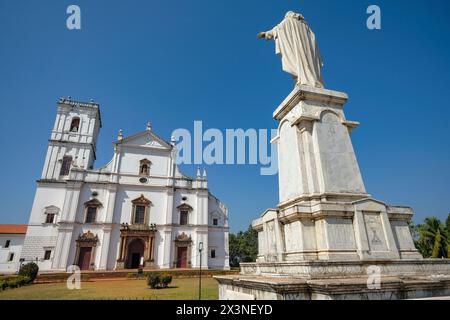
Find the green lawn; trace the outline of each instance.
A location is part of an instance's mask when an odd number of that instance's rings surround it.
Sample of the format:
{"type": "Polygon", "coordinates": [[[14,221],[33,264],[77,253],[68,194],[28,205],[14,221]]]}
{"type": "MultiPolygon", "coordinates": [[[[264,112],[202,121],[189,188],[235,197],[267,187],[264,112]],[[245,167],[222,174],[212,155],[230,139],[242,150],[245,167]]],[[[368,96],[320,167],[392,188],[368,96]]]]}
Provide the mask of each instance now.
{"type": "MultiPolygon", "coordinates": [[[[68,290],[65,283],[36,284],[14,289],[7,289],[0,292],[0,300],[15,300],[19,299],[24,300],[47,300],[108,299],[150,299],[159,300],[198,299],[198,278],[174,278],[169,288],[163,289],[150,289],[146,284],[146,280],[130,280],[126,279],[114,280],[104,280],[81,282],[81,290],[68,290]]],[[[210,277],[208,278],[202,278],[202,299],[214,300],[218,299],[218,286],[217,281],[210,277]]]]}

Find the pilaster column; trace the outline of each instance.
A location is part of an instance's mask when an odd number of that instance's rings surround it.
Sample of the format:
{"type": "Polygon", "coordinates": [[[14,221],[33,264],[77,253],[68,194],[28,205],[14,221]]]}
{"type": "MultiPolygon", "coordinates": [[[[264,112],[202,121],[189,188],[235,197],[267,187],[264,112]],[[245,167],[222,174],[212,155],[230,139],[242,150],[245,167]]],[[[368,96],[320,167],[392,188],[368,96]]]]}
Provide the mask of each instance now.
{"type": "Polygon", "coordinates": [[[277,217],[274,221],[275,235],[276,239],[277,259],[279,261],[283,261],[284,259],[285,246],[282,232],[280,223],[277,217]]]}
{"type": "Polygon", "coordinates": [[[167,202],[166,207],[165,218],[166,224],[172,224],[174,219],[175,212],[174,207],[174,192],[173,188],[169,188],[167,189],[166,200],[167,202]]]}
{"type": "Polygon", "coordinates": [[[172,260],[173,262],[172,255],[172,248],[174,245],[174,240],[172,237],[172,232],[171,228],[166,228],[161,234],[163,237],[164,253],[162,259],[162,264],[161,268],[172,268],[172,260]]]}
{"type": "Polygon", "coordinates": [[[269,262],[270,258],[270,242],[268,230],[268,225],[267,221],[264,221],[263,224],[263,231],[266,248],[265,253],[265,258],[264,256],[265,262],[269,262]]]}
{"type": "Polygon", "coordinates": [[[105,223],[111,223],[113,222],[113,218],[115,206],[116,194],[117,189],[117,185],[113,184],[109,184],[107,188],[106,202],[105,205],[105,220],[104,218],[105,223]]]}
{"type": "Polygon", "coordinates": [[[126,249],[128,242],[128,238],[127,236],[123,236],[122,248],[121,261],[124,261],[126,257],[127,250],[126,249]]]}
{"type": "Polygon", "coordinates": [[[109,251],[111,232],[111,227],[108,226],[103,228],[103,237],[101,243],[100,261],[98,267],[99,270],[106,270],[107,268],[108,255],[109,251]]]}
{"type": "Polygon", "coordinates": [[[149,260],[152,261],[153,259],[154,242],[154,237],[153,234],[150,238],[150,242],[149,255],[149,260]]]}
{"type": "Polygon", "coordinates": [[[123,252],[123,248],[124,238],[121,234],[120,238],[119,251],[118,260],[122,260],[123,252]]]}
{"type": "Polygon", "coordinates": [[[395,241],[391,226],[386,210],[385,210],[380,213],[380,215],[381,221],[386,238],[386,242],[388,249],[388,250],[394,259],[400,259],[400,255],[397,247],[395,241]]]}
{"type": "Polygon", "coordinates": [[[70,252],[72,237],[73,230],[73,226],[69,225],[64,225],[66,226],[61,226],[58,232],[57,240],[56,244],[55,253],[52,269],[66,270],[68,263],[68,257],[70,252]]]}
{"type": "Polygon", "coordinates": [[[358,254],[361,260],[363,260],[370,249],[367,238],[367,234],[365,226],[364,219],[362,211],[358,210],[355,210],[353,221],[353,225],[358,254]]]}

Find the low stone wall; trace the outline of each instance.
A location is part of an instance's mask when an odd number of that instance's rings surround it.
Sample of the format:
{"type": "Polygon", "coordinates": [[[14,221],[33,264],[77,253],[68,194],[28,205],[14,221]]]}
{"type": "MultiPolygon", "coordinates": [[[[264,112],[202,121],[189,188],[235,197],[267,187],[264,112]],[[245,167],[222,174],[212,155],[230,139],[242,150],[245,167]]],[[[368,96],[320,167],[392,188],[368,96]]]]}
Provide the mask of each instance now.
{"type": "MultiPolygon", "coordinates": [[[[81,272],[81,280],[83,281],[107,279],[119,279],[121,278],[134,279],[138,278],[129,276],[137,274],[137,270],[125,270],[123,271],[108,271],[100,272],[102,271],[94,272],[90,271],[86,272],[81,272]]],[[[181,270],[177,269],[161,270],[156,269],[154,270],[144,270],[144,278],[149,273],[158,273],[162,275],[170,275],[175,278],[198,277],[199,273],[199,269],[185,269],[181,270]]],[[[72,273],[46,273],[44,274],[39,274],[34,283],[43,283],[64,282],[72,273]]],[[[202,277],[211,277],[217,275],[235,275],[239,273],[239,270],[202,270],[202,277]]]]}

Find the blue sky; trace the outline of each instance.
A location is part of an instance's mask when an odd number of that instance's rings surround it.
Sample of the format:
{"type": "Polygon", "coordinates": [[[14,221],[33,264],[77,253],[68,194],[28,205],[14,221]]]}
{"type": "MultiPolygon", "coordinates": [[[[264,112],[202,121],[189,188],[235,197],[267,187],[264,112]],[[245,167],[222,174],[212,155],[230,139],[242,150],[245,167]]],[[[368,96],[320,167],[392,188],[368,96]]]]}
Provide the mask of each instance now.
{"type": "MultiPolygon", "coordinates": [[[[408,205],[414,208],[416,223],[431,214],[445,219],[450,209],[450,155],[449,140],[450,52],[449,1],[363,1],[273,0],[255,1],[243,0],[213,1],[202,0],[126,1],[94,1],[80,0],[26,1],[0,1],[0,119],[2,155],[0,159],[0,223],[27,223],[34,195],[35,180],[39,178],[55,113],[55,101],[63,95],[80,100],[94,99],[101,104],[103,125],[98,144],[97,167],[106,163],[112,155],[112,142],[121,128],[126,136],[143,130],[148,119],[156,132],[167,139],[175,128],[193,129],[194,120],[202,120],[204,128],[276,128],[272,113],[292,88],[290,76],[281,71],[280,60],[274,53],[274,44],[256,39],[257,32],[271,29],[290,10],[302,12],[316,35],[325,64],[323,72],[326,88],[347,92],[350,98],[345,110],[348,119],[362,122],[353,133],[352,138],[367,190],[374,197],[390,204],[408,205]],[[371,31],[366,28],[366,8],[371,4],[380,5],[382,12],[382,30],[371,31]],[[66,9],[72,3],[81,7],[82,30],[72,32],[66,28],[66,9]]],[[[226,166],[207,167],[211,191],[229,206],[231,231],[243,229],[266,208],[277,206],[277,176],[261,176],[257,165],[226,166]]],[[[194,174],[195,166],[182,166],[185,173],[194,174]]]]}

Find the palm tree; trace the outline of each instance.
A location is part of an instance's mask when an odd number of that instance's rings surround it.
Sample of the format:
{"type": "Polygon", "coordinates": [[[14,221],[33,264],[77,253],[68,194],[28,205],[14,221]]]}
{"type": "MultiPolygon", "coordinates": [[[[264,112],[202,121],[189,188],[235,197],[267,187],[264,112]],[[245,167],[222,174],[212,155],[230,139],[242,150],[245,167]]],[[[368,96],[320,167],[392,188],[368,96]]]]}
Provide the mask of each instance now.
{"type": "Polygon", "coordinates": [[[442,223],[438,218],[434,217],[429,217],[425,219],[424,224],[417,225],[418,239],[416,243],[419,251],[421,252],[424,257],[440,258],[444,257],[448,257],[449,250],[450,244],[449,239],[448,230],[447,226],[442,223]]]}

